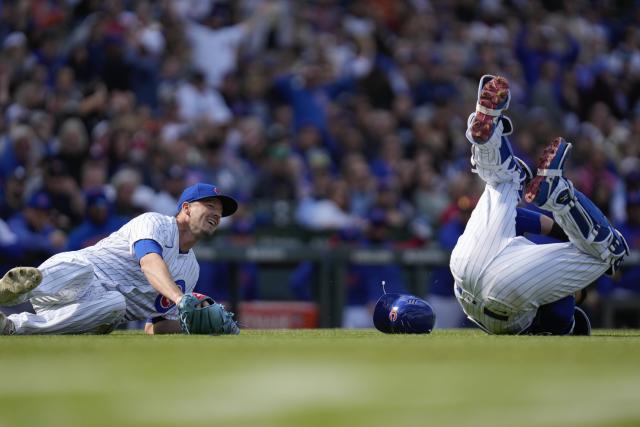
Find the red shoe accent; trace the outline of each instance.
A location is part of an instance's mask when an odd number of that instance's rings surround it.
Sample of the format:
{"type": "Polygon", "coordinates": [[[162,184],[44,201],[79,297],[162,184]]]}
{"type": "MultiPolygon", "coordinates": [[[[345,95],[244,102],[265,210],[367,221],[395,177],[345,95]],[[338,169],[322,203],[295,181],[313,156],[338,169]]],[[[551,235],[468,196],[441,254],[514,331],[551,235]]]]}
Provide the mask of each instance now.
{"type": "MultiPolygon", "coordinates": [[[[563,138],[557,137],[547,146],[538,161],[537,170],[541,170],[548,169],[551,162],[554,158],[557,152],[559,147],[563,141],[563,138]]],[[[538,192],[540,185],[546,177],[544,176],[536,175],[527,186],[525,194],[525,201],[529,203],[533,202],[538,192]]]]}
{"type": "MultiPolygon", "coordinates": [[[[507,100],[509,93],[509,84],[507,79],[503,77],[496,77],[485,84],[480,94],[480,98],[477,103],[482,106],[491,109],[495,109],[507,100]]],[[[490,115],[477,111],[471,125],[471,136],[477,142],[485,142],[489,139],[493,132],[495,116],[490,115]]]]}

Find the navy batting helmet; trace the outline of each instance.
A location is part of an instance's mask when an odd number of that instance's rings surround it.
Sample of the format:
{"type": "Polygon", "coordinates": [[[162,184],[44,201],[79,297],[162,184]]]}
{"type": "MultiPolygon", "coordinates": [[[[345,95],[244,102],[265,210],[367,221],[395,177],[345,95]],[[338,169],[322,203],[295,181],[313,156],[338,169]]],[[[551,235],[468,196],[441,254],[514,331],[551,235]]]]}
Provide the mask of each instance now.
{"type": "Polygon", "coordinates": [[[435,314],[432,308],[426,301],[413,295],[393,293],[386,293],[379,298],[376,304],[373,317],[375,327],[380,331],[386,333],[424,334],[432,332],[435,321],[435,314]]]}

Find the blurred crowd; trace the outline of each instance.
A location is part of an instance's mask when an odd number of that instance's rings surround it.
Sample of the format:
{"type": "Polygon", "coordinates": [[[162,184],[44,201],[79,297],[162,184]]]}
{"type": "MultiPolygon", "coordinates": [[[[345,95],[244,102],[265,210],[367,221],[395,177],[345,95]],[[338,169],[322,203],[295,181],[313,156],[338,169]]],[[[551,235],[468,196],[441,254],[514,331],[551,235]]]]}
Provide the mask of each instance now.
{"type": "MultiPolygon", "coordinates": [[[[559,134],[575,144],[569,176],[621,229],[634,249],[640,249],[640,5],[635,1],[363,0],[160,0],[3,0],[0,9],[0,265],[37,264],[55,252],[86,247],[145,210],[175,215],[177,198],[184,187],[196,181],[208,181],[241,200],[241,211],[224,225],[240,239],[262,229],[296,228],[316,232],[337,232],[336,237],[395,247],[417,247],[449,241],[483,186],[469,171],[469,145],[464,136],[467,117],[475,105],[478,79],[485,73],[505,75],[511,83],[512,100],[509,112],[516,126],[512,141],[518,155],[533,165],[541,148],[559,134]]],[[[640,292],[640,279],[615,278],[598,288],[603,295],[621,287],[640,292]]]]}

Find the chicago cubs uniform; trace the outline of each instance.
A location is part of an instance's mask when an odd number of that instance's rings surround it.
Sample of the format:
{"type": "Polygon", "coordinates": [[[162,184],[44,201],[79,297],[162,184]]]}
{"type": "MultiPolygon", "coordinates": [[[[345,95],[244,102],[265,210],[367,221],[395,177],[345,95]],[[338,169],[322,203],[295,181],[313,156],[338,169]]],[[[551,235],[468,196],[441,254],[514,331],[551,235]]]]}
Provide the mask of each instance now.
{"type": "MultiPolygon", "coordinates": [[[[508,82],[503,78],[484,76],[480,82],[476,112],[470,115],[466,135],[472,146],[472,168],[486,183],[485,189],[451,255],[450,268],[455,281],[454,292],[466,315],[487,332],[498,334],[529,333],[537,315],[543,312],[541,308],[572,297],[575,292],[584,288],[608,270],[617,267],[628,250],[623,238],[609,223],[595,206],[576,190],[568,180],[562,176],[562,168],[571,145],[558,138],[545,153],[538,167],[537,176],[533,177],[522,162],[514,156],[506,136],[513,128],[512,123],[501,113],[509,104],[508,82]],[[516,236],[516,207],[526,191],[527,199],[551,212],[570,239],[568,243],[537,245],[523,237],[516,236]]],[[[572,305],[569,323],[564,331],[533,331],[533,333],[571,333],[575,325],[572,305]]]]}
{"type": "Polygon", "coordinates": [[[38,267],[43,277],[42,283],[34,290],[23,296],[23,300],[30,299],[37,314],[23,313],[8,316],[15,326],[15,334],[107,332],[121,322],[162,316],[166,318],[178,319],[176,305],[157,292],[146,279],[133,252],[134,243],[143,239],[152,239],[162,245],[162,256],[176,282],[183,292],[190,293],[195,286],[199,273],[199,267],[192,249],[186,254],[179,253],[178,232],[175,218],[156,213],[146,213],[135,218],[118,230],[94,246],[78,251],[57,254],[38,267]]]}
{"type": "MultiPolygon", "coordinates": [[[[192,248],[181,251],[178,218],[156,213],[145,213],[131,220],[121,228],[93,246],[77,251],[61,253],[53,256],[36,269],[25,267],[10,271],[2,280],[0,296],[3,303],[16,304],[30,299],[36,313],[21,313],[8,316],[0,315],[5,331],[0,333],[31,334],[92,333],[109,333],[120,323],[124,321],[160,318],[176,320],[180,317],[175,303],[161,294],[153,287],[141,269],[140,260],[146,253],[153,252],[159,254],[166,265],[171,278],[183,294],[190,294],[195,287],[199,274],[199,267],[192,248]],[[151,250],[140,253],[139,242],[152,242],[151,250]],[[33,279],[32,274],[38,275],[37,279],[33,279]]],[[[217,198],[222,204],[222,216],[231,215],[237,208],[237,203],[228,196],[219,195],[214,187],[207,184],[197,184],[186,189],[178,207],[180,216],[181,205],[205,199],[217,198]]],[[[217,226],[219,220],[207,215],[194,217],[212,232],[217,226]]]]}

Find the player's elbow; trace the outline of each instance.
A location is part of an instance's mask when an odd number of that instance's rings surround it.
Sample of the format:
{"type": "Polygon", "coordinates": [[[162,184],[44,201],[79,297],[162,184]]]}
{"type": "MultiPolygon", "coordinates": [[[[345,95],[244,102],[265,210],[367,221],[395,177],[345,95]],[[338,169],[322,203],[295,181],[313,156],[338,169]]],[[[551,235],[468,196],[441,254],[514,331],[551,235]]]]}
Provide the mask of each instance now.
{"type": "Polygon", "coordinates": [[[151,273],[158,271],[160,265],[163,261],[162,257],[158,254],[154,253],[149,253],[142,257],[139,262],[141,270],[147,277],[151,273]]]}
{"type": "Polygon", "coordinates": [[[149,253],[141,257],[139,262],[141,267],[154,265],[161,261],[162,261],[162,256],[156,253],[149,253]]]}

